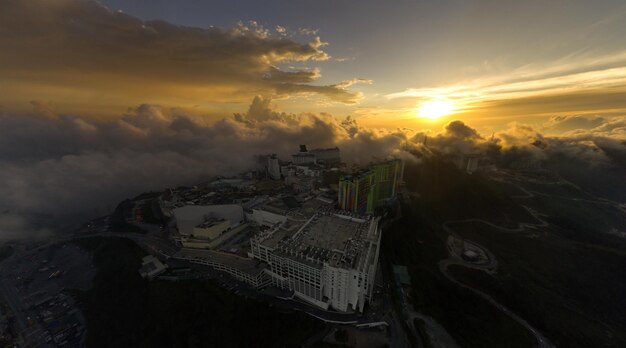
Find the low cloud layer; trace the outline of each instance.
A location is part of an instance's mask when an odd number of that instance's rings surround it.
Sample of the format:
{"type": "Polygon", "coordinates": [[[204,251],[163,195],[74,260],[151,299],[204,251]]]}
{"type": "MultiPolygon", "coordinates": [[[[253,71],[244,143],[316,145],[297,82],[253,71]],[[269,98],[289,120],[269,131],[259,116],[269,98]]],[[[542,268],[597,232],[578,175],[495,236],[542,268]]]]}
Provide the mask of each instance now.
{"type": "Polygon", "coordinates": [[[505,130],[495,133],[490,136],[481,135],[478,131],[462,121],[456,120],[447,124],[441,132],[431,135],[417,132],[412,141],[425,143],[430,148],[444,154],[486,154],[486,159],[493,161],[500,165],[506,166],[542,164],[556,157],[564,157],[572,160],[585,162],[589,166],[613,165],[618,158],[611,158],[614,151],[626,154],[626,133],[624,133],[625,117],[608,118],[571,116],[573,117],[556,117],[549,120],[543,127],[539,128],[524,124],[513,123],[505,130]],[[558,136],[546,134],[545,130],[551,130],[555,128],[559,129],[558,136]]]}
{"type": "MultiPolygon", "coordinates": [[[[393,131],[362,127],[351,117],[342,120],[325,113],[310,113],[294,114],[281,112],[267,98],[255,97],[246,113],[233,115],[211,123],[177,109],[145,104],[132,109],[114,120],[104,120],[58,113],[41,103],[33,103],[33,112],[21,114],[0,113],[0,210],[8,227],[2,229],[4,236],[15,230],[16,222],[34,214],[63,216],[68,214],[90,216],[107,213],[121,200],[149,190],[161,190],[168,187],[198,183],[217,175],[232,175],[251,168],[256,154],[275,153],[287,160],[300,143],[314,147],[340,146],[344,162],[365,164],[375,158],[383,159],[391,155],[410,157],[406,150],[425,153],[435,151],[446,154],[459,153],[485,153],[500,165],[510,166],[521,161],[547,162],[552,158],[564,158],[584,164],[581,171],[610,166],[626,153],[624,140],[613,135],[623,134],[624,119],[587,120],[555,118],[545,128],[571,123],[583,125],[588,128],[571,129],[567,137],[550,137],[529,126],[514,123],[507,131],[488,136],[482,135],[469,125],[461,121],[450,122],[439,132],[423,133],[407,129],[393,131]]],[[[40,228],[29,228],[35,234],[40,234],[40,228]]]]}
{"type": "MultiPolygon", "coordinates": [[[[103,120],[59,113],[44,103],[34,103],[30,114],[0,113],[0,233],[5,238],[14,237],[18,230],[30,231],[29,236],[44,236],[48,231],[31,222],[31,216],[93,216],[109,213],[120,200],[150,190],[161,190],[168,187],[198,183],[217,175],[231,175],[252,168],[256,154],[275,153],[287,160],[300,143],[315,147],[339,146],[345,162],[363,164],[392,155],[410,158],[407,150],[428,155],[434,151],[445,154],[482,153],[499,165],[513,167],[530,163],[554,164],[565,163],[580,166],[578,171],[590,178],[610,171],[616,163],[626,169],[626,150],[623,118],[600,122],[594,118],[582,120],[578,117],[552,119],[542,128],[567,127],[569,136],[552,137],[528,125],[514,124],[507,130],[490,136],[483,135],[463,121],[451,121],[439,132],[424,133],[409,129],[387,130],[363,127],[352,117],[342,120],[325,113],[288,113],[279,111],[268,98],[255,97],[246,113],[236,114],[211,123],[177,109],[145,104],[133,108],[114,120],[103,120]]],[[[619,195],[611,198],[626,200],[619,195]]]]}
{"type": "Polygon", "coordinates": [[[406,133],[361,128],[353,121],[341,122],[329,114],[289,114],[277,111],[267,99],[256,97],[247,113],[235,115],[210,124],[177,110],[153,105],[140,105],[116,120],[100,120],[53,113],[36,103],[32,113],[17,115],[4,113],[0,119],[0,211],[27,213],[33,212],[59,214],[99,208],[102,213],[123,198],[148,190],[158,190],[171,186],[196,183],[216,175],[231,175],[250,168],[256,154],[277,153],[286,158],[297,150],[298,143],[316,147],[341,146],[343,157],[352,162],[367,162],[373,157],[383,158],[397,150],[406,139],[406,133]]]}

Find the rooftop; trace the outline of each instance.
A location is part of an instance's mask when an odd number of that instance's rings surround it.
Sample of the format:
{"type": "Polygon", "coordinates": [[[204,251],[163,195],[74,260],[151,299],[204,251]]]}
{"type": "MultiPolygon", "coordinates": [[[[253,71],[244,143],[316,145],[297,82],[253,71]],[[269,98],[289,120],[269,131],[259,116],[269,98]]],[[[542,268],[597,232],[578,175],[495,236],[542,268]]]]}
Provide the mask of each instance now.
{"type": "Polygon", "coordinates": [[[240,257],[235,255],[209,250],[181,248],[173,257],[177,259],[194,260],[221,264],[238,270],[242,272],[256,277],[264,270],[264,264],[258,260],[240,257]]]}
{"type": "Polygon", "coordinates": [[[323,211],[315,214],[305,221],[286,220],[286,222],[261,236],[262,244],[274,249],[285,256],[290,256],[309,261],[314,264],[320,265],[326,261],[334,267],[355,268],[361,263],[361,257],[367,250],[371,242],[376,242],[378,237],[378,231],[371,231],[372,219],[363,219],[328,211],[323,211]]]}
{"type": "Polygon", "coordinates": [[[210,218],[201,223],[196,226],[198,228],[209,228],[226,221],[226,219],[220,218],[210,218]]]}

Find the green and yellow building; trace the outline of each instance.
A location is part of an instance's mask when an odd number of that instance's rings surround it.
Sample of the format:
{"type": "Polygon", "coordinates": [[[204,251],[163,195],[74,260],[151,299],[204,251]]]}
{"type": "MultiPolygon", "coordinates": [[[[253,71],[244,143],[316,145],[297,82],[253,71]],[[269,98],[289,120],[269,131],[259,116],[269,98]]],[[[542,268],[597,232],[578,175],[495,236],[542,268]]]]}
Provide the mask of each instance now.
{"type": "Polygon", "coordinates": [[[372,164],[367,170],[363,170],[351,175],[346,175],[341,177],[339,182],[338,203],[340,209],[360,214],[372,214],[376,208],[384,205],[397,194],[397,187],[401,179],[402,173],[402,162],[398,159],[393,159],[388,161],[372,164]]]}

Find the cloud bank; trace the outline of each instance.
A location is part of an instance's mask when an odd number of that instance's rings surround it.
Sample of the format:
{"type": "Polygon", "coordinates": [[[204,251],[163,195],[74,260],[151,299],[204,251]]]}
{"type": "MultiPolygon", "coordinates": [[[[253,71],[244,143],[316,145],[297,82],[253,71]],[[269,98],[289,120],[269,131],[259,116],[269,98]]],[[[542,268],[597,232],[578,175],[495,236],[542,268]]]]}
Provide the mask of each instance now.
{"type": "Polygon", "coordinates": [[[316,35],[307,43],[300,43],[266,29],[253,21],[246,24],[239,23],[227,30],[215,27],[201,28],[180,26],[161,21],[144,21],[121,12],[114,12],[92,0],[25,1],[15,0],[2,0],[0,4],[0,102],[7,108],[18,102],[25,103],[31,100],[54,100],[57,104],[89,107],[98,104],[136,105],[141,100],[172,101],[171,105],[181,105],[185,103],[242,102],[256,95],[277,96],[316,94],[337,102],[350,104],[359,101],[360,94],[349,91],[347,81],[326,85],[312,85],[321,75],[318,68],[296,68],[281,70],[280,65],[294,62],[307,63],[328,60],[330,56],[322,49],[326,44],[316,35]]]}
{"type": "MultiPolygon", "coordinates": [[[[434,151],[446,154],[482,152],[500,165],[513,166],[518,162],[558,163],[561,169],[572,163],[593,176],[625,163],[626,119],[620,113],[612,116],[555,116],[539,128],[517,123],[490,138],[460,120],[448,123],[441,131],[428,133],[427,149],[423,145],[424,133],[408,129],[386,130],[364,127],[351,117],[341,120],[327,113],[287,113],[276,110],[270,99],[296,95],[319,95],[337,103],[356,103],[362,95],[349,89],[356,83],[372,83],[365,79],[352,79],[316,86],[322,72],[316,67],[285,69],[286,62],[302,66],[330,59],[316,30],[300,28],[301,34],[311,35],[309,43],[294,42],[283,26],[269,30],[254,22],[240,23],[228,29],[183,27],[160,21],[143,21],[88,0],[1,0],[0,5],[0,229],[0,237],[13,238],[26,230],[32,235],[44,235],[46,230],[31,222],[30,216],[94,215],[107,213],[122,199],[150,190],[200,182],[216,175],[231,175],[249,168],[257,154],[276,153],[285,159],[303,143],[313,147],[340,146],[345,161],[359,164],[391,155],[408,156],[405,150],[426,155],[434,151]],[[156,105],[180,105],[246,103],[256,95],[246,112],[212,122],[181,109],[156,105]],[[88,114],[99,107],[138,105],[137,100],[149,101],[110,118],[95,118],[88,114]],[[15,110],[15,104],[31,105],[32,111],[15,110]],[[65,112],[79,108],[86,112],[65,112]]],[[[561,102],[566,98],[570,107],[577,108],[576,103],[624,109],[623,78],[626,55],[591,62],[583,69],[565,64],[563,70],[524,68],[513,78],[477,82],[475,86],[446,89],[419,89],[388,97],[428,98],[436,95],[481,102],[502,114],[515,104],[532,104],[538,111],[564,110],[561,102]]],[[[623,195],[612,197],[625,202],[623,195]]]]}
{"type": "MultiPolygon", "coordinates": [[[[248,169],[257,154],[276,153],[286,158],[302,143],[317,147],[339,146],[346,162],[366,163],[373,158],[384,158],[407,148],[420,150],[425,134],[406,129],[392,131],[362,127],[350,117],[341,121],[332,115],[307,113],[297,114],[279,112],[268,98],[255,97],[247,112],[210,123],[176,109],[144,104],[130,110],[116,120],[103,120],[55,113],[35,102],[31,113],[17,115],[5,113],[0,116],[0,211],[60,213],[90,207],[109,208],[122,198],[148,190],[159,190],[169,186],[195,183],[219,174],[230,175],[248,169]]],[[[493,139],[484,136],[462,121],[449,122],[441,132],[428,135],[427,147],[444,153],[465,152],[483,152],[495,148],[502,154],[513,148],[527,152],[533,159],[542,160],[556,154],[585,159],[597,164],[610,162],[603,149],[609,148],[623,150],[623,138],[615,137],[616,133],[624,136],[624,119],[590,119],[583,121],[577,117],[552,119],[548,127],[576,124],[589,126],[570,131],[568,137],[550,137],[529,126],[514,124],[506,131],[495,134],[493,139]]]]}
{"type": "Polygon", "coordinates": [[[59,214],[85,209],[110,208],[121,199],[148,190],[158,190],[171,186],[196,183],[216,175],[231,175],[250,168],[256,154],[277,153],[286,158],[297,150],[297,146],[302,143],[317,147],[341,146],[343,156],[353,162],[368,162],[374,155],[383,158],[397,150],[406,139],[406,133],[361,128],[354,121],[342,122],[330,115],[306,113],[296,115],[277,111],[268,99],[257,97],[253,101],[247,113],[235,115],[210,124],[201,119],[187,115],[179,110],[152,105],[140,105],[115,120],[104,120],[53,113],[35,103],[33,113],[17,115],[4,113],[0,118],[0,211],[33,212],[59,214]]]}

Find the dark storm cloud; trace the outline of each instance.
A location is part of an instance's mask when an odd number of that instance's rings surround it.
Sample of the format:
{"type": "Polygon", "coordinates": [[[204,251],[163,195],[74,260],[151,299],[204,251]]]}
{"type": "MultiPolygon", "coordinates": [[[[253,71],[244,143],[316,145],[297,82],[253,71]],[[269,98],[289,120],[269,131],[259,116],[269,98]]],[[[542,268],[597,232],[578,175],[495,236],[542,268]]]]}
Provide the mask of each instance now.
{"type": "MultiPolygon", "coordinates": [[[[314,86],[308,84],[320,76],[318,69],[287,71],[278,70],[277,64],[294,61],[313,62],[330,58],[321,48],[326,44],[316,37],[310,43],[299,43],[283,37],[275,37],[254,21],[245,25],[241,23],[229,29],[210,27],[205,29],[179,26],[162,21],[144,21],[120,12],[113,12],[94,1],[86,0],[31,1],[3,0],[0,4],[0,72],[6,83],[24,83],[32,90],[56,87],[55,93],[65,93],[59,87],[87,88],[112,94],[125,93],[130,97],[159,93],[173,95],[182,85],[186,88],[200,88],[209,99],[229,94],[235,97],[237,92],[253,90],[257,93],[313,93],[323,95],[340,102],[353,102],[357,96],[340,85],[314,86]]],[[[3,93],[13,93],[13,89],[6,89],[3,93]]]]}

